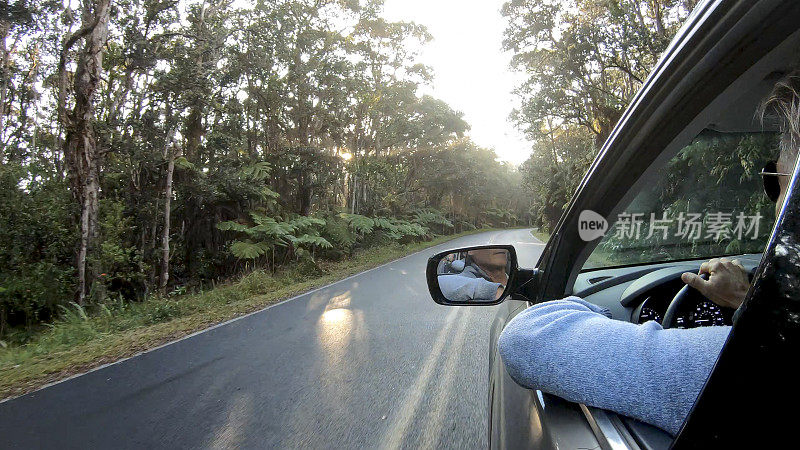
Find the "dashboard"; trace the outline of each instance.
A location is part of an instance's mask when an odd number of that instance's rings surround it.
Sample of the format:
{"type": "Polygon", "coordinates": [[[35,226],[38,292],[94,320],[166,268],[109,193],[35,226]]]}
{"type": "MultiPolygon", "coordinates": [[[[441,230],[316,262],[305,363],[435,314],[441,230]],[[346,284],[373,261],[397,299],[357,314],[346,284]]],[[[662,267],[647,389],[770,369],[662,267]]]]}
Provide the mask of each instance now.
{"type": "MultiPolygon", "coordinates": [[[[680,279],[680,275],[685,272],[698,272],[700,265],[708,259],[641,265],[584,271],[578,276],[574,284],[573,294],[595,304],[608,308],[612,314],[612,318],[641,324],[651,320],[661,323],[665,313],[673,298],[685,284],[680,279]]],[[[693,290],[690,290],[690,296],[681,306],[676,315],[675,328],[690,328],[706,326],[732,325],[733,309],[720,307],[693,290]]],[[[761,254],[748,254],[729,257],[733,259],[739,259],[743,266],[752,274],[760,262],[761,254]]]]}
{"type": "MultiPolygon", "coordinates": [[[[706,326],[717,326],[732,325],[733,309],[720,307],[697,293],[695,296],[690,297],[688,301],[682,304],[675,317],[675,328],[690,328],[706,326]]],[[[682,281],[678,279],[666,283],[642,295],[638,306],[632,311],[631,322],[642,324],[651,320],[661,323],[668,307],[676,293],[683,287],[682,281]]]]}

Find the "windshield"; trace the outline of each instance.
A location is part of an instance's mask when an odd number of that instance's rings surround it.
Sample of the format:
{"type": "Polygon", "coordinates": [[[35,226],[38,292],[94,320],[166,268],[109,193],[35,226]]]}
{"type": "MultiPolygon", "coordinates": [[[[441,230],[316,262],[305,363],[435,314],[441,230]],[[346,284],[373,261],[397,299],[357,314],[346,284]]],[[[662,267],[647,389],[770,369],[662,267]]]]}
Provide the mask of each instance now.
{"type": "Polygon", "coordinates": [[[583,270],[616,266],[762,252],[770,233],[774,220],[774,205],[764,196],[760,172],[766,163],[777,156],[777,135],[773,133],[723,133],[706,130],[669,161],[655,184],[647,185],[617,217],[609,219],[610,227],[583,267],[583,270]]]}

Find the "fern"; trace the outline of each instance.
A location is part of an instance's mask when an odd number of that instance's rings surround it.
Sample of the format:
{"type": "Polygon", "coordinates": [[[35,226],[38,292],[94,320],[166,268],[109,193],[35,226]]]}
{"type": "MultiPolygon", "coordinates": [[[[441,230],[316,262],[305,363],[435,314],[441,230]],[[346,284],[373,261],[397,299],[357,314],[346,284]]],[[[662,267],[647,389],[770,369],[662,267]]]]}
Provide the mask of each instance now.
{"type": "Polygon", "coordinates": [[[75,302],[69,302],[69,304],[73,306],[75,309],[78,315],[83,321],[87,321],[88,320],[88,316],[84,308],[80,305],[75,302]]]}
{"type": "Polygon", "coordinates": [[[264,247],[263,243],[254,243],[247,241],[234,241],[231,247],[231,251],[236,258],[243,259],[254,259],[264,255],[269,248],[268,246],[264,247]]]}
{"type": "Polygon", "coordinates": [[[249,235],[253,237],[258,237],[258,236],[282,238],[296,230],[294,228],[284,223],[278,223],[273,221],[272,223],[266,222],[247,229],[244,231],[249,235]]]}
{"type": "Polygon", "coordinates": [[[264,186],[260,188],[259,193],[261,200],[269,204],[273,204],[275,199],[277,199],[280,195],[276,192],[273,191],[267,187],[264,186]]]}
{"type": "Polygon", "coordinates": [[[195,165],[189,161],[183,156],[181,156],[176,158],[174,162],[175,166],[181,169],[186,170],[196,171],[197,170],[195,165]]]}
{"type": "Polygon", "coordinates": [[[325,226],[326,220],[319,218],[300,216],[288,221],[279,221],[272,217],[262,214],[251,212],[251,217],[255,225],[249,227],[232,221],[222,222],[216,226],[220,229],[226,231],[235,231],[246,235],[248,239],[234,241],[230,248],[232,254],[238,259],[255,259],[264,255],[271,251],[274,246],[285,247],[292,245],[296,250],[303,246],[311,247],[332,248],[333,246],[329,241],[319,235],[317,229],[325,226]]]}
{"type": "Polygon", "coordinates": [[[217,228],[222,231],[238,231],[242,232],[247,230],[249,228],[245,225],[236,222],[230,221],[225,221],[217,224],[217,228]]]}
{"type": "Polygon", "coordinates": [[[69,302],[69,304],[73,308],[68,308],[63,305],[58,305],[58,308],[62,311],[63,315],[63,319],[67,322],[88,321],[88,316],[84,308],[80,305],[74,302],[69,302]]]}
{"type": "Polygon", "coordinates": [[[274,224],[278,222],[274,219],[274,218],[260,214],[255,212],[251,212],[250,215],[254,223],[258,225],[267,224],[274,224]]]}
{"type": "Polygon", "coordinates": [[[289,226],[293,227],[294,231],[310,228],[311,227],[324,226],[326,222],[324,219],[316,218],[305,216],[300,216],[288,222],[289,226]]]}
{"type": "Polygon", "coordinates": [[[291,241],[294,246],[314,246],[322,248],[333,248],[332,244],[323,237],[319,236],[305,234],[298,237],[291,237],[291,241]]]}
{"type": "Polygon", "coordinates": [[[374,219],[373,219],[376,228],[380,228],[385,230],[390,231],[394,229],[394,226],[391,220],[387,218],[379,217],[374,219]]]}
{"type": "Polygon", "coordinates": [[[405,220],[392,219],[388,218],[376,218],[374,219],[376,227],[384,230],[387,236],[394,240],[399,240],[408,237],[422,237],[429,234],[429,229],[417,223],[412,223],[405,220]]]}
{"type": "Polygon", "coordinates": [[[440,225],[449,228],[453,228],[454,225],[439,211],[435,209],[419,209],[414,212],[414,217],[413,222],[424,226],[430,224],[440,225]]]}
{"type": "Polygon", "coordinates": [[[255,181],[262,181],[268,178],[271,172],[271,167],[269,163],[265,161],[261,161],[250,165],[246,165],[241,168],[241,175],[246,178],[255,181]]]}
{"type": "Polygon", "coordinates": [[[356,214],[341,213],[340,216],[347,222],[349,227],[358,233],[363,235],[371,233],[373,231],[375,224],[374,220],[368,217],[356,214]]]}

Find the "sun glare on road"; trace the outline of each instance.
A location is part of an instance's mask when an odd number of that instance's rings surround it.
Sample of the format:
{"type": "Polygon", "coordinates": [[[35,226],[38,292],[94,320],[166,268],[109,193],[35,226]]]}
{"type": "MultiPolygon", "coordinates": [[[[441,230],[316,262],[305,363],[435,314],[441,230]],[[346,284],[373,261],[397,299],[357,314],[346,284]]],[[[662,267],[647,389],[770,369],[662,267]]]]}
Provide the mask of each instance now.
{"type": "Polygon", "coordinates": [[[352,311],[344,308],[337,308],[326,311],[320,318],[320,323],[328,328],[340,328],[352,319],[352,311]]]}
{"type": "Polygon", "coordinates": [[[320,381],[324,384],[324,390],[333,404],[341,404],[346,401],[344,396],[345,392],[340,387],[353,376],[354,366],[349,363],[353,352],[357,352],[358,345],[364,342],[366,335],[363,312],[351,308],[351,294],[349,290],[329,299],[323,313],[318,317],[316,325],[316,340],[321,363],[320,381]]]}
{"type": "Polygon", "coordinates": [[[330,298],[323,313],[318,320],[318,335],[321,347],[329,352],[333,349],[345,346],[350,340],[353,329],[354,316],[353,312],[350,308],[351,296],[351,291],[348,291],[330,298]]]}

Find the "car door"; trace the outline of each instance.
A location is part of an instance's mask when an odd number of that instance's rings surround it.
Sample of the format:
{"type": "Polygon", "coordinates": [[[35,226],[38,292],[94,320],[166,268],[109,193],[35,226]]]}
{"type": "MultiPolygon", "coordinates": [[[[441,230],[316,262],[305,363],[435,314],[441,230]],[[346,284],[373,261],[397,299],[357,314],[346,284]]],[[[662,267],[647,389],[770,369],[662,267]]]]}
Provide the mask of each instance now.
{"type": "MultiPolygon", "coordinates": [[[[531,302],[507,302],[493,324],[491,340],[493,346],[505,323],[529,304],[560,298],[573,293],[576,278],[598,241],[587,242],[579,238],[579,217],[584,210],[591,210],[604,217],[615,217],[643,187],[657,178],[660,167],[677,153],[682,144],[697,136],[720,111],[730,107],[728,99],[744,87],[764,80],[781,61],[774,61],[788,45],[797,48],[800,2],[790,1],[707,1],[699,5],[675,38],[605,144],[560,220],[537,265],[537,280],[529,285],[525,294],[531,302]]],[[[670,442],[668,435],[648,432],[633,433],[616,415],[584,406],[572,404],[532,389],[521,388],[508,376],[496,352],[492,349],[489,402],[490,406],[490,443],[492,448],[569,448],[601,446],[605,448],[666,448],[670,442]]],[[[716,370],[675,446],[691,447],[699,442],[720,442],[725,435],[716,405],[728,390],[727,405],[733,408],[742,397],[729,394],[747,384],[743,378],[717,375],[721,370],[716,370]],[[708,427],[715,427],[710,441],[708,427]]],[[[732,345],[725,348],[720,361],[735,367],[756,350],[743,344],[732,345]]],[[[776,323],[780,330],[790,330],[792,307],[786,306],[776,323]]],[[[786,348],[765,360],[773,367],[787,369],[779,364],[778,355],[788,355],[786,348]]],[[[777,224],[776,231],[797,225],[791,214],[777,224]]],[[[765,343],[775,344],[777,334],[762,337],[765,343]]],[[[768,266],[758,270],[777,278],[779,271],[769,272],[768,266]]],[[[745,335],[755,334],[760,326],[750,325],[745,335]]],[[[769,314],[770,308],[764,308],[752,316],[769,314]]],[[[776,403],[764,402],[769,408],[776,403]]]]}

